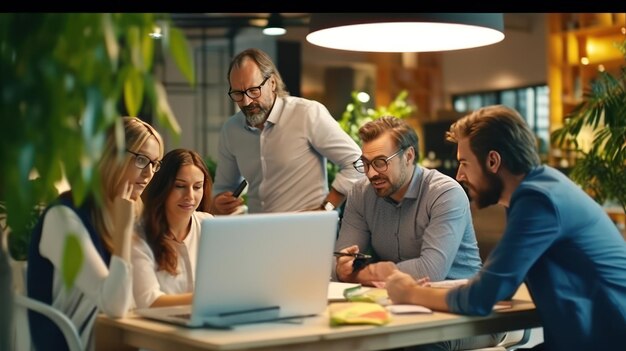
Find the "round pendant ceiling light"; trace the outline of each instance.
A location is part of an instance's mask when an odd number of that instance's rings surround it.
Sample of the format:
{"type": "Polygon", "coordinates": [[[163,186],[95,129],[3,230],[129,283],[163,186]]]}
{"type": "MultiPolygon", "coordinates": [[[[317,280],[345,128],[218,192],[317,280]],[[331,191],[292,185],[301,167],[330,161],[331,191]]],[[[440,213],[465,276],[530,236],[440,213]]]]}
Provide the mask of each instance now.
{"type": "Polygon", "coordinates": [[[485,46],[499,42],[504,39],[503,13],[313,13],[310,19],[310,30],[305,40],[315,45],[340,50],[375,52],[423,52],[457,50],[485,46]]]}

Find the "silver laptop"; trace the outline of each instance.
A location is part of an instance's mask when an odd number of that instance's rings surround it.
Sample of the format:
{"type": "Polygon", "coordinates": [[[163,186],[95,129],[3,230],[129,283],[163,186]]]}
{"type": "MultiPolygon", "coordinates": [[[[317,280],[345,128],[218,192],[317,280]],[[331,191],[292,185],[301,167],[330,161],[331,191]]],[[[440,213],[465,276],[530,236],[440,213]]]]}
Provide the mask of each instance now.
{"type": "Polygon", "coordinates": [[[338,215],[336,211],[310,211],[304,212],[219,216],[203,220],[198,256],[195,288],[192,306],[183,306],[137,309],[136,313],[144,317],[192,327],[207,327],[227,328],[239,324],[287,319],[316,315],[324,311],[327,305],[328,292],[334,245],[338,227],[338,215]]]}

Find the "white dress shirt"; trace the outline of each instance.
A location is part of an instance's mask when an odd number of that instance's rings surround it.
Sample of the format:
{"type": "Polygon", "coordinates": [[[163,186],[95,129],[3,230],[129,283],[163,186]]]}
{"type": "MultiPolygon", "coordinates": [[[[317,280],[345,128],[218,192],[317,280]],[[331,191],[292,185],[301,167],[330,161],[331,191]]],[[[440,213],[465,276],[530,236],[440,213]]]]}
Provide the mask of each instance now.
{"type": "Polygon", "coordinates": [[[146,308],[151,306],[158,297],[167,294],[176,294],[193,292],[195,279],[196,263],[201,232],[201,223],[203,219],[213,217],[210,213],[195,211],[191,218],[191,226],[189,232],[182,243],[176,243],[176,248],[178,259],[178,274],[173,275],[164,270],[159,270],[153,253],[142,233],[134,238],[131,253],[131,259],[133,267],[133,292],[137,308],[146,308]]]}
{"type": "Polygon", "coordinates": [[[286,212],[320,208],[329,191],[326,165],[327,159],[340,167],[331,186],[345,195],[356,181],[364,176],[353,168],[352,163],[361,156],[361,150],[354,140],[344,131],[324,106],[318,102],[291,96],[276,99],[263,130],[248,126],[245,117],[241,111],[231,117],[224,125],[220,134],[217,165],[213,194],[234,190],[243,176],[249,183],[247,203],[250,213],[267,212],[286,212]]]}

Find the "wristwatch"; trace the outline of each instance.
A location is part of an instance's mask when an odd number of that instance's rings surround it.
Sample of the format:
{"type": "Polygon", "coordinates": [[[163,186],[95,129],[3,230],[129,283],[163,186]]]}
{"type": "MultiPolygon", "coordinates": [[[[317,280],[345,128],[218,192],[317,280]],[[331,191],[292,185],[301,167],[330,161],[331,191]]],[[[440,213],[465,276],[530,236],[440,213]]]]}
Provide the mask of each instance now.
{"type": "Polygon", "coordinates": [[[327,211],[330,211],[335,210],[335,207],[330,201],[326,201],[323,205],[323,209],[327,211]]]}

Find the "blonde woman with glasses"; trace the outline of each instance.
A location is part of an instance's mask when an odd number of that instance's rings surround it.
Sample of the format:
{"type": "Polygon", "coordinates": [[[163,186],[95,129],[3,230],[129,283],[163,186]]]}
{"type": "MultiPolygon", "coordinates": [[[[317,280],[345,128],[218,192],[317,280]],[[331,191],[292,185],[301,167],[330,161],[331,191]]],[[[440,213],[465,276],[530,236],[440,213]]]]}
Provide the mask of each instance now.
{"type": "MultiPolygon", "coordinates": [[[[98,313],[104,313],[111,317],[123,317],[132,305],[132,273],[130,261],[131,239],[134,233],[135,219],[142,210],[140,195],[159,169],[164,150],[162,138],[152,126],[134,117],[122,117],[125,139],[123,149],[118,148],[114,126],[109,130],[104,151],[97,167],[101,184],[101,200],[91,197],[79,204],[74,201],[71,190],[62,194],[45,210],[33,232],[29,250],[27,282],[28,296],[50,305],[67,315],[74,324],[88,350],[93,349],[94,345],[92,330],[98,313]],[[77,244],[79,255],[68,257],[66,248],[77,244]],[[63,275],[68,272],[75,272],[75,278],[68,282],[63,275]],[[68,269],[67,262],[75,265],[68,269]]],[[[67,346],[63,336],[57,327],[43,316],[30,312],[29,317],[31,338],[36,349],[66,350],[67,346]]]]}

